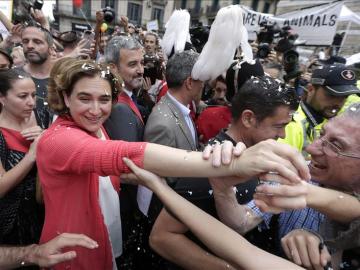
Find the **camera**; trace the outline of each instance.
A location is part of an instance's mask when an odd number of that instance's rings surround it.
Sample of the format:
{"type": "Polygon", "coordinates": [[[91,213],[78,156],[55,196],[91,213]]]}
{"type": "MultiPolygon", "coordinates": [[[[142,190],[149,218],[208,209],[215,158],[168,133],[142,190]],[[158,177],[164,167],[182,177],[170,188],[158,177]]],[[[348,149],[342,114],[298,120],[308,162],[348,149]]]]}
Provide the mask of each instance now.
{"type": "Polygon", "coordinates": [[[149,77],[152,85],[155,84],[157,78],[158,79],[162,79],[162,71],[161,62],[158,56],[156,55],[151,55],[145,54],[144,57],[144,72],[143,77],[149,77]]]}
{"type": "Polygon", "coordinates": [[[288,81],[294,78],[298,78],[300,76],[301,72],[298,65],[299,59],[299,55],[295,48],[294,44],[299,35],[293,33],[292,35],[290,26],[285,26],[287,27],[283,27],[279,33],[280,39],[274,49],[278,52],[280,52],[283,54],[282,61],[286,75],[284,75],[284,81],[288,81]]]}
{"type": "Polygon", "coordinates": [[[44,2],[43,0],[34,0],[36,1],[30,0],[23,0],[21,1],[14,1],[13,24],[14,23],[15,24],[20,23],[34,21],[34,20],[31,15],[30,10],[31,12],[31,8],[41,10],[44,2]]]}
{"type": "Polygon", "coordinates": [[[285,81],[289,81],[290,79],[298,77],[301,73],[298,66],[299,54],[294,50],[292,49],[285,52],[284,51],[283,58],[283,64],[286,75],[284,75],[284,79],[285,81]]]}
{"type": "Polygon", "coordinates": [[[33,4],[29,6],[32,7],[34,8],[32,9],[36,9],[41,10],[43,6],[44,2],[43,0],[35,0],[33,4]]]}
{"type": "Polygon", "coordinates": [[[102,10],[104,14],[104,18],[105,22],[110,23],[114,20],[115,14],[115,13],[114,9],[108,6],[106,7],[102,10]]]}
{"type": "Polygon", "coordinates": [[[258,47],[257,57],[263,59],[267,57],[271,50],[271,47],[270,47],[273,42],[275,36],[280,32],[278,28],[274,24],[270,24],[267,22],[264,22],[260,23],[260,31],[257,35],[257,40],[259,44],[258,47]]]}

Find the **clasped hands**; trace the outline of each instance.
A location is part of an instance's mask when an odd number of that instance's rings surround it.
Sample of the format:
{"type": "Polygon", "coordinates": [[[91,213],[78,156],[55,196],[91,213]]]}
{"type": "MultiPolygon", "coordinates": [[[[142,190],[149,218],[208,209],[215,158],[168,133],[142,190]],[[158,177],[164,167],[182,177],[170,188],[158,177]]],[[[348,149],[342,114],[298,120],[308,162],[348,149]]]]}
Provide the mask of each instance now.
{"type": "Polygon", "coordinates": [[[254,195],[255,203],[263,212],[279,213],[289,209],[298,209],[305,208],[307,204],[308,184],[306,181],[310,179],[310,174],[304,160],[299,152],[290,146],[276,142],[272,140],[268,140],[259,143],[254,146],[247,149],[243,143],[238,143],[235,148],[227,141],[221,145],[217,144],[211,148],[209,147],[205,148],[203,155],[205,159],[209,159],[211,151],[213,156],[212,159],[213,166],[217,166],[230,164],[232,158],[243,158],[245,163],[242,167],[244,168],[242,176],[238,177],[210,178],[210,182],[215,192],[225,193],[235,185],[256,176],[261,180],[261,185],[258,186],[254,195]]]}
{"type": "MultiPolygon", "coordinates": [[[[214,167],[227,166],[234,176],[209,179],[215,191],[216,190],[230,188],[235,185],[246,181],[253,177],[258,177],[266,183],[267,181],[279,183],[281,185],[264,185],[258,186],[257,191],[254,197],[257,204],[261,210],[278,213],[287,209],[297,209],[306,207],[307,184],[305,181],[310,180],[310,174],[305,161],[301,154],[294,148],[285,144],[279,143],[273,140],[265,140],[247,149],[243,143],[239,143],[234,147],[230,141],[226,141],[205,148],[203,152],[203,159],[208,160],[214,167]]],[[[132,179],[136,184],[148,186],[152,181],[140,180],[134,174],[131,176],[122,174],[122,178],[132,179]]],[[[133,172],[134,166],[130,167],[133,172]]],[[[125,162],[128,166],[129,161],[125,162]]]]}

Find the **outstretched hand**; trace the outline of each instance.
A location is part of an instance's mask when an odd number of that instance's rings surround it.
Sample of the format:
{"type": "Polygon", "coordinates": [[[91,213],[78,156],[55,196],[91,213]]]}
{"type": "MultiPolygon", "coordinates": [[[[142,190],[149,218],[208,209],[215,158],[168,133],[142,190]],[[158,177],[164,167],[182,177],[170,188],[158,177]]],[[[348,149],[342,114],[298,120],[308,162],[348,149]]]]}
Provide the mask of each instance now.
{"type": "Polygon", "coordinates": [[[212,162],[213,167],[220,167],[221,164],[225,165],[229,165],[230,164],[233,157],[239,157],[241,154],[246,148],[245,144],[241,142],[237,143],[238,144],[234,147],[231,141],[225,140],[225,141],[221,143],[217,143],[210,145],[210,144],[206,146],[203,152],[203,160],[207,160],[211,159],[211,164],[212,162]]]}
{"type": "Polygon", "coordinates": [[[266,140],[244,150],[240,157],[234,160],[231,164],[231,169],[234,173],[236,175],[243,178],[248,179],[255,176],[259,176],[270,173],[271,174],[275,174],[281,177],[282,183],[298,183],[302,180],[310,180],[310,175],[309,170],[305,161],[301,154],[294,148],[288,145],[271,140],[266,140]]]}
{"type": "Polygon", "coordinates": [[[46,243],[38,246],[35,248],[37,249],[34,254],[30,259],[31,262],[40,266],[41,267],[50,267],[62,262],[64,262],[76,258],[76,251],[69,251],[62,254],[62,248],[73,247],[78,246],[90,249],[94,249],[98,247],[98,243],[86,236],[81,234],[63,233],[46,243]]]}
{"type": "Polygon", "coordinates": [[[326,265],[331,261],[331,257],[326,247],[318,236],[312,233],[301,229],[297,229],[290,232],[285,236],[281,240],[281,244],[284,251],[289,260],[308,269],[319,270],[323,270],[326,265]]]}
{"type": "Polygon", "coordinates": [[[263,212],[279,213],[288,210],[306,208],[307,204],[306,198],[308,193],[308,183],[302,181],[297,184],[293,185],[274,185],[264,184],[257,187],[254,196],[255,203],[259,208],[263,212]]]}

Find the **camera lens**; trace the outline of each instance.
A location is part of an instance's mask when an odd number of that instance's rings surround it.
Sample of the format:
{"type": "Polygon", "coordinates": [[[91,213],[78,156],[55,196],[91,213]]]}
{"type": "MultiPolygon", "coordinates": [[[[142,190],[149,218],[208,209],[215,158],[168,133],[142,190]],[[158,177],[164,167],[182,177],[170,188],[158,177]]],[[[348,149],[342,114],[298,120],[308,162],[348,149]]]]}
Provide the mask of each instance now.
{"type": "Polygon", "coordinates": [[[260,44],[258,47],[257,57],[263,59],[267,57],[270,52],[270,48],[268,44],[264,43],[265,44],[260,44]]]}
{"type": "Polygon", "coordinates": [[[115,14],[111,7],[105,7],[103,10],[104,14],[104,18],[105,22],[110,23],[113,21],[115,14]]]}

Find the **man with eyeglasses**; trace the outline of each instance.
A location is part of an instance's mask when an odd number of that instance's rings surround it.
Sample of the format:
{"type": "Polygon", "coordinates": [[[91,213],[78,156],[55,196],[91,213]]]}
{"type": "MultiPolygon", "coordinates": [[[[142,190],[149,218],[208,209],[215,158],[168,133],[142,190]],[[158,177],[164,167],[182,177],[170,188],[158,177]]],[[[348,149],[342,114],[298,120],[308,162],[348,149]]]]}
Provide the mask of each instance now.
{"type": "Polygon", "coordinates": [[[304,157],[309,158],[305,148],[313,141],[315,133],[319,131],[323,124],[340,113],[352,103],[360,101],[360,98],[354,94],[360,94],[360,90],[356,86],[356,77],[354,71],[343,64],[335,63],[334,64],[321,66],[313,71],[310,83],[307,86],[305,96],[300,104],[298,111],[294,114],[294,121],[287,126],[286,131],[286,138],[282,141],[295,147],[303,152],[304,157]]]}
{"type": "MultiPolygon", "coordinates": [[[[309,167],[313,182],[290,187],[275,185],[262,185],[257,187],[257,193],[254,197],[257,205],[261,210],[253,208],[241,216],[238,208],[238,220],[242,221],[234,224],[239,225],[238,231],[245,233],[256,224],[251,216],[259,216],[268,225],[268,221],[272,214],[263,212],[271,212],[290,209],[299,209],[280,213],[278,218],[279,232],[283,254],[290,260],[309,269],[323,269],[330,262],[330,256],[324,244],[328,245],[333,253],[331,260],[333,265],[338,267],[341,256],[342,250],[360,247],[360,204],[359,200],[360,186],[360,103],[354,103],[342,114],[332,119],[324,125],[320,134],[306,149],[311,156],[309,167]],[[307,193],[306,200],[296,199],[297,194],[302,194],[307,193]]],[[[233,217],[236,212],[231,212],[233,217]]]]}

